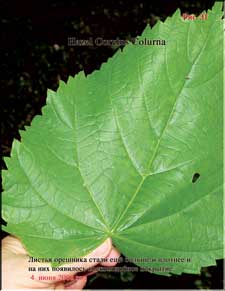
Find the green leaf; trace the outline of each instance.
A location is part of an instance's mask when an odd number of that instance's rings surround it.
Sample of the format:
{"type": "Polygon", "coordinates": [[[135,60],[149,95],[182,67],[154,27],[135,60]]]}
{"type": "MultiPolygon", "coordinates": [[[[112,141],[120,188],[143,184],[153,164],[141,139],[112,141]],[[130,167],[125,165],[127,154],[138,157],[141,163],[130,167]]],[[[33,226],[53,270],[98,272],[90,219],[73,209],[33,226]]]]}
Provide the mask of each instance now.
{"type": "Polygon", "coordinates": [[[43,258],[74,257],[85,255],[103,242],[107,237],[111,237],[117,248],[127,257],[140,258],[155,258],[155,262],[138,262],[139,266],[155,268],[155,272],[162,275],[199,272],[201,266],[215,265],[215,259],[223,258],[223,178],[222,167],[223,85],[223,31],[221,5],[216,4],[213,9],[208,11],[208,20],[183,20],[178,10],[163,23],[159,21],[152,30],[147,26],[139,40],[152,39],[166,39],[166,45],[152,45],[128,44],[122,51],[118,50],[114,56],[97,71],[88,76],[81,72],[74,78],[70,77],[67,83],[61,82],[57,92],[48,91],[47,104],[43,109],[43,115],[34,117],[32,126],[21,132],[22,142],[14,141],[11,156],[5,159],[8,170],[3,172],[3,216],[7,223],[6,231],[17,235],[26,247],[30,255],[43,258]],[[184,262],[160,262],[161,259],[184,258],[184,262]],[[164,273],[159,267],[173,268],[164,273]]]}

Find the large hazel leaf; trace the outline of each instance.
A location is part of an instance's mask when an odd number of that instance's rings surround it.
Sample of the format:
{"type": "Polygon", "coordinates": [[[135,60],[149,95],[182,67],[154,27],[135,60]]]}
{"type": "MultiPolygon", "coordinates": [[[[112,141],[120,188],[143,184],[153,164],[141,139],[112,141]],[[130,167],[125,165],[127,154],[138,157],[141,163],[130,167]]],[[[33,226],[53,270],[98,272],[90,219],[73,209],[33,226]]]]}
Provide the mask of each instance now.
{"type": "MultiPolygon", "coordinates": [[[[165,23],[159,22],[151,30],[148,26],[139,39],[166,39],[166,45],[158,46],[128,44],[122,51],[120,50],[97,71],[88,76],[81,72],[74,78],[70,77],[67,83],[61,82],[57,92],[48,91],[47,104],[43,109],[43,115],[35,117],[31,126],[21,133],[22,142],[14,141],[10,158],[5,158],[8,170],[3,172],[3,216],[7,223],[6,231],[18,236],[22,241],[31,255],[44,258],[57,257],[76,257],[85,255],[104,241],[107,237],[111,237],[117,248],[126,256],[137,258],[156,258],[155,262],[137,264],[146,267],[172,267],[171,273],[178,274],[182,272],[198,273],[201,266],[215,265],[215,259],[223,258],[223,200],[222,145],[223,101],[222,97],[223,59],[223,33],[221,5],[216,4],[208,14],[208,20],[183,20],[178,9],[172,18],[168,17],[165,23]],[[190,258],[192,262],[157,262],[161,258],[190,258]]],[[[168,274],[159,270],[157,274],[168,274]]]]}

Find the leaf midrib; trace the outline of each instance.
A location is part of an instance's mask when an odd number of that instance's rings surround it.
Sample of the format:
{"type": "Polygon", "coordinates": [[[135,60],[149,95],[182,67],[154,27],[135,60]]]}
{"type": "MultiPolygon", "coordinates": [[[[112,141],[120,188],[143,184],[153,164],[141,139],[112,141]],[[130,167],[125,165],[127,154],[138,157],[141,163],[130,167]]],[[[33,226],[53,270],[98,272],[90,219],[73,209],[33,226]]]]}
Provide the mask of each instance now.
{"type": "MultiPolygon", "coordinates": [[[[178,101],[184,89],[186,84],[188,81],[188,79],[186,79],[181,87],[180,91],[177,95],[177,99],[176,97],[173,105],[167,122],[160,136],[156,145],[155,150],[152,156],[152,158],[149,162],[149,163],[148,167],[150,172],[156,156],[157,155],[160,144],[166,130],[175,112],[175,109],[178,101]]],[[[120,222],[125,215],[135,199],[143,184],[147,177],[148,177],[155,173],[151,173],[151,174],[144,176],[143,176],[141,181],[138,185],[130,201],[127,206],[118,219],[114,224],[112,227],[112,232],[115,232],[120,222]]],[[[203,45],[201,49],[197,55],[188,73],[187,72],[188,77],[191,73],[201,55],[205,48],[209,38],[210,32],[212,28],[214,23],[213,22],[208,31],[207,36],[203,45]]],[[[189,31],[188,29],[188,35],[190,32],[189,31]]]]}

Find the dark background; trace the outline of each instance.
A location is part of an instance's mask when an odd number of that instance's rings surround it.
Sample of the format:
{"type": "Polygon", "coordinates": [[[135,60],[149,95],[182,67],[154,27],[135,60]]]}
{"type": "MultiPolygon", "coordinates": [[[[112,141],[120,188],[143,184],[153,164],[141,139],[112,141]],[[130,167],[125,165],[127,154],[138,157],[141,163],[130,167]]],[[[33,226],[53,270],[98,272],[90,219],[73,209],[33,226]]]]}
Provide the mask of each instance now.
{"type": "MultiPolygon", "coordinates": [[[[0,41],[1,45],[1,76],[0,80],[2,89],[0,94],[2,123],[1,130],[1,148],[3,156],[9,156],[13,139],[20,139],[18,129],[24,129],[24,125],[30,125],[32,118],[36,115],[41,113],[41,109],[45,104],[47,87],[56,90],[60,79],[66,81],[69,75],[74,75],[83,69],[86,75],[99,68],[101,64],[114,54],[117,47],[77,46],[68,46],[68,37],[74,37],[80,39],[102,37],[106,39],[128,39],[141,34],[147,23],[153,26],[158,19],[165,20],[166,16],[171,16],[176,9],[180,8],[182,13],[197,14],[213,6],[214,1],[184,1],[160,0],[152,2],[146,0],[134,1],[118,0],[113,2],[105,1],[64,1],[59,0],[45,1],[17,1],[0,1],[0,11],[2,32],[0,41]]],[[[89,288],[111,288],[162,289],[166,288],[175,289],[183,289],[187,288],[196,289],[223,289],[223,260],[219,260],[216,267],[203,268],[200,275],[192,275],[184,274],[180,276],[165,277],[147,273],[100,273],[90,276],[87,286],[89,288]]],[[[3,160],[0,165],[5,168],[3,160]]]]}

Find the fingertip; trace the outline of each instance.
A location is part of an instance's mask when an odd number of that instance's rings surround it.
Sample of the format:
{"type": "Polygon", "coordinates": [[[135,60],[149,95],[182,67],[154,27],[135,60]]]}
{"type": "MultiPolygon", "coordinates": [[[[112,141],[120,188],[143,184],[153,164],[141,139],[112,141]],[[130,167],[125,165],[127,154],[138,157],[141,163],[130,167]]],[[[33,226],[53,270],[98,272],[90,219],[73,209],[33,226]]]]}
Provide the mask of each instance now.
{"type": "Polygon", "coordinates": [[[107,239],[98,247],[91,253],[92,256],[105,257],[109,254],[112,248],[112,242],[110,238],[107,239]]]}
{"type": "Polygon", "coordinates": [[[107,262],[102,262],[101,265],[104,266],[115,266],[118,262],[120,255],[119,251],[113,247],[112,248],[108,256],[107,257],[107,262]]]}

